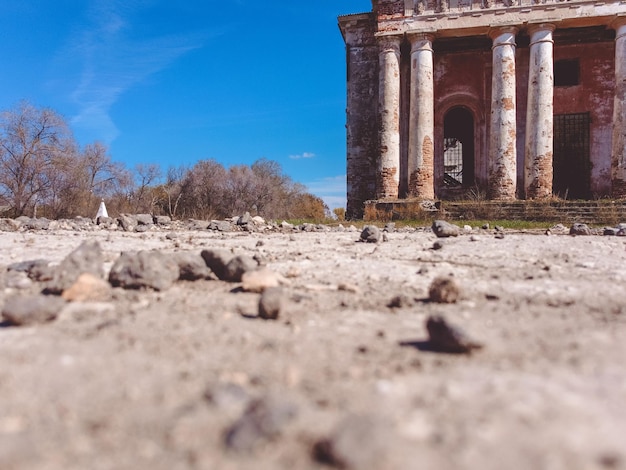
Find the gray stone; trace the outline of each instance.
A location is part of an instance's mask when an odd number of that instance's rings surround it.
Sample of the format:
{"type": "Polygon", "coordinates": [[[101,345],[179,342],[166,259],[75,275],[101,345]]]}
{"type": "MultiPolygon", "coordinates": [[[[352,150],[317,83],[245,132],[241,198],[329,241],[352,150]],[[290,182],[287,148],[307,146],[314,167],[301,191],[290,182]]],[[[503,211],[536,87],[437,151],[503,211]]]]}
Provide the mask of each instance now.
{"type": "Polygon", "coordinates": [[[134,217],[125,214],[121,214],[118,218],[118,222],[124,231],[128,232],[132,232],[136,229],[137,223],[134,217]]]}
{"type": "Polygon", "coordinates": [[[617,228],[609,227],[605,227],[603,230],[603,235],[608,236],[615,236],[617,235],[619,231],[617,228]]]}
{"type": "Polygon", "coordinates": [[[250,395],[247,390],[240,385],[228,382],[226,383],[221,383],[207,388],[204,393],[204,397],[207,402],[218,409],[230,411],[234,409],[238,411],[238,415],[242,413],[244,408],[250,401],[250,395]]]}
{"type": "Polygon", "coordinates": [[[431,316],[427,319],[426,326],[429,335],[428,348],[433,351],[457,354],[470,354],[475,349],[481,349],[483,345],[472,340],[458,327],[448,324],[444,318],[440,316],[431,316]]]}
{"type": "Polygon", "coordinates": [[[570,229],[570,235],[586,236],[591,235],[591,231],[589,227],[585,224],[581,223],[574,223],[570,229]]]}
{"type": "Polygon", "coordinates": [[[7,271],[12,271],[23,272],[27,274],[29,278],[35,281],[42,282],[53,280],[55,270],[54,267],[50,266],[50,262],[42,259],[38,259],[36,260],[31,260],[12,264],[7,267],[7,271]]]}
{"type": "Polygon", "coordinates": [[[158,252],[139,251],[141,252],[125,252],[118,258],[112,267],[109,276],[109,281],[113,287],[121,287],[127,289],[133,289],[150,288],[158,291],[162,291],[171,287],[180,275],[180,271],[177,262],[172,256],[168,256],[158,252]]]}
{"type": "Polygon", "coordinates": [[[405,294],[400,294],[395,296],[391,299],[387,305],[388,308],[405,308],[412,307],[415,303],[413,299],[409,296],[405,294]]]}
{"type": "Polygon", "coordinates": [[[1,219],[0,220],[0,231],[7,232],[14,232],[19,230],[22,225],[19,221],[13,219],[3,218],[1,219]]]}
{"type": "Polygon", "coordinates": [[[42,295],[32,295],[28,296],[18,296],[7,299],[2,310],[2,319],[9,324],[17,326],[22,326],[48,322],[55,319],[66,302],[62,298],[42,295]]]}
{"type": "Polygon", "coordinates": [[[433,232],[436,236],[440,238],[455,237],[459,236],[460,231],[459,227],[453,224],[447,222],[443,220],[435,220],[431,227],[433,232]]]}
{"type": "Polygon", "coordinates": [[[200,220],[192,219],[188,221],[188,229],[191,230],[196,230],[198,231],[205,230],[210,227],[210,222],[202,220],[200,220]]]}
{"type": "Polygon", "coordinates": [[[109,228],[115,224],[115,219],[108,217],[103,216],[99,216],[96,220],[96,224],[105,228],[109,228]]]}
{"type": "Polygon", "coordinates": [[[237,225],[241,226],[250,224],[252,222],[252,218],[249,212],[246,212],[245,214],[239,217],[236,223],[237,225]]]}
{"type": "Polygon", "coordinates": [[[33,230],[37,231],[42,230],[48,230],[50,226],[50,220],[43,218],[26,218],[26,220],[22,219],[22,227],[28,230],[33,230]]]}
{"type": "Polygon", "coordinates": [[[154,217],[154,223],[159,226],[169,226],[172,222],[172,221],[171,217],[162,215],[160,215],[154,217]]]}
{"type": "Polygon", "coordinates": [[[562,224],[557,224],[551,227],[550,226],[550,231],[554,233],[568,233],[568,229],[562,224]]]}
{"type": "Polygon", "coordinates": [[[134,218],[138,225],[153,225],[154,221],[153,215],[149,214],[138,214],[134,216],[134,218]]]}
{"type": "Polygon", "coordinates": [[[444,242],[440,241],[441,240],[437,240],[433,243],[432,250],[433,250],[437,251],[443,249],[445,245],[444,242]]]}
{"type": "Polygon", "coordinates": [[[74,284],[79,276],[84,273],[89,273],[99,278],[103,278],[103,256],[101,248],[97,241],[85,241],[76,249],[65,258],[54,270],[53,278],[46,287],[47,292],[55,294],[59,294],[74,284]]]}
{"type": "Polygon", "coordinates": [[[203,279],[207,279],[212,276],[212,272],[206,264],[202,257],[198,254],[187,252],[179,252],[171,255],[177,263],[180,271],[179,278],[181,280],[193,281],[203,279]]]}
{"type": "Polygon", "coordinates": [[[231,282],[241,282],[243,274],[258,268],[258,263],[252,258],[247,256],[239,255],[230,260],[225,267],[223,280],[231,282]]]}
{"type": "Polygon", "coordinates": [[[222,249],[209,249],[201,251],[201,256],[204,260],[206,264],[220,280],[225,280],[226,274],[226,265],[233,259],[233,255],[229,251],[222,249]]]}
{"type": "Polygon", "coordinates": [[[4,281],[4,286],[8,288],[13,288],[22,290],[29,289],[33,284],[33,282],[28,276],[25,272],[11,271],[7,271],[4,281]]]}
{"type": "MultiPolygon", "coordinates": [[[[91,219],[79,216],[78,216],[71,220],[71,227],[75,230],[79,231],[84,230],[91,230],[93,226],[93,223],[91,219]]],[[[62,222],[60,221],[56,221],[60,223],[62,222]]]]}
{"type": "Polygon", "coordinates": [[[380,242],[382,237],[381,232],[377,226],[371,225],[366,225],[363,229],[360,236],[360,240],[367,243],[376,243],[380,242]]]}
{"type": "Polygon", "coordinates": [[[271,320],[277,319],[284,308],[285,300],[284,293],[280,287],[269,287],[264,290],[260,298],[258,308],[258,314],[260,318],[271,320]]]}
{"type": "Polygon", "coordinates": [[[445,277],[437,277],[432,282],[429,288],[429,298],[431,302],[442,303],[455,303],[458,299],[460,295],[460,288],[454,279],[445,277]]]}
{"type": "Polygon", "coordinates": [[[229,232],[233,231],[233,226],[231,222],[229,221],[219,221],[215,220],[210,222],[210,224],[208,228],[211,230],[222,232],[229,232]]]}
{"type": "Polygon", "coordinates": [[[297,414],[297,408],[282,397],[266,397],[254,400],[249,404],[241,417],[225,431],[225,446],[229,449],[236,452],[251,452],[259,444],[276,439],[289,422],[294,419],[297,414]]]}
{"type": "Polygon", "coordinates": [[[397,466],[397,449],[392,440],[396,434],[393,428],[387,421],[368,415],[350,415],[341,421],[329,437],[320,440],[314,444],[312,449],[313,457],[317,462],[341,469],[360,470],[368,470],[410,468],[397,466]]]}
{"type": "Polygon", "coordinates": [[[143,233],[149,231],[153,225],[151,223],[150,225],[146,224],[140,224],[135,227],[134,231],[138,233],[143,233]]]}
{"type": "Polygon", "coordinates": [[[387,222],[383,230],[389,233],[390,233],[394,232],[396,223],[392,222],[387,222]]]}

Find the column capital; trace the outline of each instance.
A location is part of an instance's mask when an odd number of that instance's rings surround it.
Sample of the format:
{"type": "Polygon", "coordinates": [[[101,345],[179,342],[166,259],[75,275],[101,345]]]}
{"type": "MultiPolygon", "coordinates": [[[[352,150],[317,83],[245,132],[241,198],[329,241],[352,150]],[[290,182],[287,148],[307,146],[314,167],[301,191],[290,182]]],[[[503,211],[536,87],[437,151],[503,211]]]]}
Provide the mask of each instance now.
{"type": "Polygon", "coordinates": [[[552,32],[556,29],[556,25],[552,23],[546,23],[540,22],[542,23],[532,23],[528,24],[527,29],[528,34],[531,35],[536,33],[537,32],[541,31],[552,32]]]}
{"type": "Polygon", "coordinates": [[[616,40],[626,35],[626,15],[617,15],[609,24],[608,26],[616,31],[616,40]]]}
{"type": "Polygon", "coordinates": [[[432,43],[433,42],[435,38],[435,34],[433,33],[415,32],[409,32],[405,35],[412,44],[416,42],[423,41],[428,41],[432,43]]]}
{"type": "Polygon", "coordinates": [[[383,36],[378,36],[377,41],[382,51],[383,50],[397,50],[399,51],[402,38],[400,36],[392,35],[387,35],[383,36]]]}
{"type": "Polygon", "coordinates": [[[494,45],[496,45],[495,42],[500,36],[505,35],[512,35],[513,37],[512,42],[508,41],[506,43],[502,41],[502,45],[508,44],[515,46],[515,36],[519,32],[519,28],[516,26],[494,26],[489,29],[488,36],[494,41],[494,45]]]}
{"type": "Polygon", "coordinates": [[[435,37],[434,34],[426,33],[408,33],[407,37],[411,44],[411,52],[422,51],[426,51],[433,52],[432,43],[435,37]]]}
{"type": "Polygon", "coordinates": [[[527,31],[530,37],[530,46],[540,43],[548,42],[553,44],[554,42],[552,36],[552,34],[556,28],[555,24],[547,23],[536,23],[528,25],[527,31]]]}

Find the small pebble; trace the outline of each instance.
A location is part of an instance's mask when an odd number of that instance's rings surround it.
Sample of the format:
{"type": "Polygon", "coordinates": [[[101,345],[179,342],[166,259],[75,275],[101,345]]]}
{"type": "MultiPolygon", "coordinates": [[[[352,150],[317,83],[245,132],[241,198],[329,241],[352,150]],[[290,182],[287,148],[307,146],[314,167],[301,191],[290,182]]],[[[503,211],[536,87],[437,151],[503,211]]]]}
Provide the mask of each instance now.
{"type": "Polygon", "coordinates": [[[460,288],[454,279],[446,277],[438,277],[433,280],[429,288],[429,298],[431,302],[442,303],[455,303],[458,299],[460,295],[460,288]]]}
{"type": "Polygon", "coordinates": [[[62,292],[61,297],[67,301],[82,302],[92,301],[93,302],[108,301],[111,297],[111,287],[108,282],[90,273],[83,273],[78,278],[74,284],[62,292]]]}
{"type": "Polygon", "coordinates": [[[55,319],[66,302],[59,297],[54,296],[36,295],[30,295],[28,296],[18,296],[7,299],[2,310],[2,318],[9,324],[16,326],[23,326],[49,322],[55,319]]]}
{"type": "Polygon", "coordinates": [[[360,240],[367,243],[377,243],[381,241],[382,237],[380,229],[378,227],[371,225],[366,225],[363,229],[360,236],[360,240]]]}
{"type": "Polygon", "coordinates": [[[455,237],[459,236],[460,231],[459,227],[443,220],[435,220],[432,225],[431,228],[433,232],[436,236],[440,238],[455,237]]]}
{"type": "Polygon", "coordinates": [[[261,293],[269,288],[278,287],[280,283],[280,279],[277,274],[267,268],[258,269],[246,272],[242,275],[242,289],[247,292],[252,292],[261,293]]]}
{"type": "Polygon", "coordinates": [[[284,307],[285,300],[283,292],[280,287],[271,287],[264,290],[264,291],[260,298],[258,308],[258,314],[260,318],[271,320],[277,319],[284,307]]]}

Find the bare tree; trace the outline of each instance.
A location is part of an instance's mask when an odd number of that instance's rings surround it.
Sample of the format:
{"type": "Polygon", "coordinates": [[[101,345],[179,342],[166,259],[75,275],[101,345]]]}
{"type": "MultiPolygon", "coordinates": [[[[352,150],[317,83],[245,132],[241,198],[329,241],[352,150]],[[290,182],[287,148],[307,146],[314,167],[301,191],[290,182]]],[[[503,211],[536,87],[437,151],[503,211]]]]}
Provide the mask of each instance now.
{"type": "Polygon", "coordinates": [[[35,212],[37,205],[45,203],[52,185],[52,181],[57,178],[55,161],[73,151],[74,143],[66,123],[60,116],[50,109],[38,109],[24,101],[18,107],[0,114],[0,193],[10,204],[15,216],[23,215],[30,210],[35,212]]]}
{"type": "Polygon", "coordinates": [[[224,187],[223,201],[225,214],[229,216],[241,215],[245,212],[256,212],[257,208],[256,204],[257,196],[256,182],[254,173],[250,167],[246,165],[234,165],[229,168],[224,187]]]}
{"type": "Polygon", "coordinates": [[[223,166],[214,159],[198,161],[186,174],[181,183],[181,212],[188,217],[215,218],[224,216],[224,202],[223,198],[227,172],[223,166]]]}
{"type": "Polygon", "coordinates": [[[70,158],[66,158],[64,162],[58,162],[58,173],[64,183],[60,187],[60,197],[55,197],[55,203],[51,208],[55,217],[65,217],[79,215],[92,216],[98,206],[101,199],[108,199],[128,185],[132,178],[123,164],[112,161],[107,148],[101,143],[97,142],[88,145],[78,154],[74,155],[70,158]]]}
{"type": "Polygon", "coordinates": [[[134,169],[135,177],[135,188],[131,194],[131,199],[134,212],[147,212],[151,213],[155,202],[152,192],[153,187],[161,177],[162,171],[159,165],[155,164],[137,164],[134,169]]]}
{"type": "Polygon", "coordinates": [[[184,180],[185,176],[190,170],[183,166],[173,167],[168,168],[165,182],[162,186],[164,198],[160,203],[165,213],[171,217],[176,217],[179,205],[184,195],[184,180]]]}
{"type": "Polygon", "coordinates": [[[87,186],[86,189],[98,198],[104,198],[110,196],[119,186],[121,181],[126,181],[130,175],[124,165],[118,162],[113,162],[105,145],[99,142],[95,142],[86,146],[81,155],[81,167],[85,174],[87,186]]]}

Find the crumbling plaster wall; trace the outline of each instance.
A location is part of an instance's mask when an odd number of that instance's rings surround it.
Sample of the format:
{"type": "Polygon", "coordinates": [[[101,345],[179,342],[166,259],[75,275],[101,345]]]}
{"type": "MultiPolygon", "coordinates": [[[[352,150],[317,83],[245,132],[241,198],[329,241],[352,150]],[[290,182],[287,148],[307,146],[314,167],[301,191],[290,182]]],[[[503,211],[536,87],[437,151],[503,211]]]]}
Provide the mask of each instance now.
{"type": "Polygon", "coordinates": [[[590,112],[591,121],[590,128],[591,190],[593,196],[605,196],[611,193],[611,168],[612,128],[615,82],[615,49],[614,42],[601,42],[590,44],[576,44],[560,46],[555,46],[554,57],[555,61],[567,59],[580,59],[580,85],[568,87],[555,87],[554,102],[554,114],[569,114],[590,112]]]}
{"type": "Polygon", "coordinates": [[[361,218],[363,215],[364,201],[375,198],[376,190],[376,176],[378,153],[378,77],[379,73],[378,48],[374,35],[376,24],[374,15],[360,15],[354,19],[348,31],[343,31],[346,44],[347,76],[347,97],[348,105],[346,111],[347,155],[347,218],[361,218]]]}
{"type": "Polygon", "coordinates": [[[491,51],[472,50],[460,52],[435,53],[434,77],[435,83],[435,193],[439,196],[443,189],[442,184],[444,173],[443,161],[444,123],[445,115],[452,109],[458,106],[464,107],[470,111],[474,119],[474,142],[475,154],[474,171],[476,183],[481,186],[486,186],[487,180],[487,155],[488,129],[490,102],[491,51]]]}

